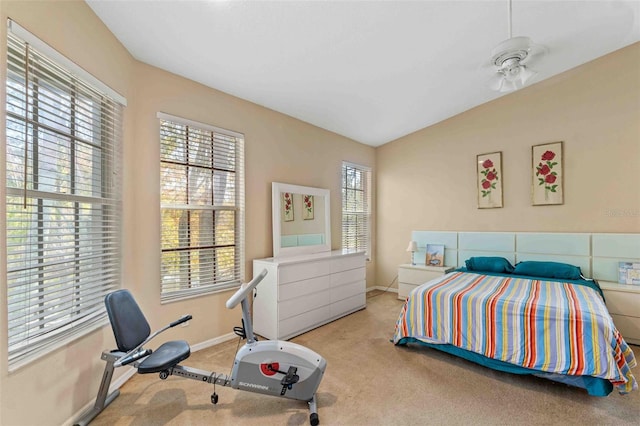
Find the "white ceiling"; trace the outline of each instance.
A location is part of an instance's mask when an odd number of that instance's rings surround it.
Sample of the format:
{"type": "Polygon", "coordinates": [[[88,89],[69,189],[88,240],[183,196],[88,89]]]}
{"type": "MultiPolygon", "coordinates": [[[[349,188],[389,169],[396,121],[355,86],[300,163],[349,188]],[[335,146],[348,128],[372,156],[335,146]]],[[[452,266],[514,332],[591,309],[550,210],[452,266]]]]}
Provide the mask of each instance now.
{"type": "MultiPolygon", "coordinates": [[[[482,67],[490,58],[492,48],[508,37],[508,0],[462,1],[183,1],[86,0],[88,4],[135,58],[141,61],[372,146],[381,145],[501,96],[487,87],[490,71],[482,67]]],[[[542,1],[512,0],[513,36],[524,35],[549,48],[549,54],[530,66],[539,72],[537,82],[640,40],[640,0],[626,1],[542,1]]]]}

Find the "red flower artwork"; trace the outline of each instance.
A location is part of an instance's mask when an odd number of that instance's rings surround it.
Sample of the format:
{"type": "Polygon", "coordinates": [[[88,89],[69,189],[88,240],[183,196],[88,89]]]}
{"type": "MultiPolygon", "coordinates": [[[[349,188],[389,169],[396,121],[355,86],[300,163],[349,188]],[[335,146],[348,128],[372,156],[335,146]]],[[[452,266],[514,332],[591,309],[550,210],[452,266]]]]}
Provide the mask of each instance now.
{"type": "Polygon", "coordinates": [[[541,159],[544,161],[550,161],[554,159],[556,155],[553,151],[547,151],[542,154],[541,159]]]}
{"type": "Polygon", "coordinates": [[[546,164],[539,163],[538,168],[537,168],[540,175],[545,175],[545,176],[549,174],[551,170],[550,167],[546,164]]]}
{"type": "Polygon", "coordinates": [[[292,198],[292,194],[288,193],[284,193],[283,195],[284,201],[284,217],[285,221],[289,221],[293,220],[293,209],[292,198]]]}
{"type": "Polygon", "coordinates": [[[487,159],[482,162],[482,168],[484,169],[479,172],[483,177],[480,183],[482,187],[481,193],[483,198],[490,196],[493,189],[496,189],[496,185],[498,180],[498,173],[493,162],[489,159],[487,159]]]}
{"type": "Polygon", "coordinates": [[[558,184],[555,183],[559,175],[553,169],[558,163],[553,161],[556,156],[555,152],[548,150],[541,155],[541,161],[536,168],[536,175],[538,178],[538,185],[540,186],[544,185],[546,196],[547,192],[557,192],[558,184]]]}
{"type": "Polygon", "coordinates": [[[308,195],[305,195],[304,198],[304,205],[308,212],[311,212],[312,206],[312,196],[308,195]]]}
{"type": "Polygon", "coordinates": [[[305,210],[304,213],[303,219],[307,220],[308,219],[313,219],[314,216],[313,197],[312,195],[304,195],[303,198],[303,206],[305,210]]]}

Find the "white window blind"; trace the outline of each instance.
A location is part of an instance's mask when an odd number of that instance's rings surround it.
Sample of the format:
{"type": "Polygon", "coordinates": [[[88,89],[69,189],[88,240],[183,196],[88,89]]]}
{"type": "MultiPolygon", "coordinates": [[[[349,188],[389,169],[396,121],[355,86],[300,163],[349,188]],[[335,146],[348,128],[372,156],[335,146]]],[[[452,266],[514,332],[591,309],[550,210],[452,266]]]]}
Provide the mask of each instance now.
{"type": "Polygon", "coordinates": [[[10,21],[7,51],[6,103],[6,210],[8,337],[9,368],[14,369],[105,323],[106,317],[103,301],[104,295],[120,286],[120,262],[121,186],[120,182],[122,105],[77,76],[87,73],[76,66],[68,67],[69,61],[62,65],[47,54],[54,50],[10,21]]]}
{"type": "Polygon", "coordinates": [[[342,167],[342,249],[350,249],[365,250],[367,257],[371,254],[370,245],[371,207],[371,169],[367,167],[345,162],[343,162],[342,167]]]}
{"type": "Polygon", "coordinates": [[[211,293],[239,286],[243,281],[244,201],[243,146],[244,139],[241,134],[160,113],[160,143],[161,225],[161,300],[166,301],[186,298],[205,293],[211,293]]]}

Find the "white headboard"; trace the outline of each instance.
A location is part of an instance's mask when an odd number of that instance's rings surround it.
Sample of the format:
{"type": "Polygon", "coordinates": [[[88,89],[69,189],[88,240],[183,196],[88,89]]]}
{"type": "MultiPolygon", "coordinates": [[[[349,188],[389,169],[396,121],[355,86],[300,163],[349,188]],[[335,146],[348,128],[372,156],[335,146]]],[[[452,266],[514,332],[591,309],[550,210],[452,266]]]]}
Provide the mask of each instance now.
{"type": "Polygon", "coordinates": [[[463,266],[466,259],[473,256],[498,256],[506,258],[513,264],[526,260],[555,261],[579,266],[584,276],[599,280],[616,282],[618,278],[618,262],[640,262],[640,233],[617,234],[595,233],[544,233],[522,232],[467,232],[445,231],[412,231],[411,238],[418,243],[418,251],[414,255],[414,263],[425,264],[426,244],[445,244],[445,265],[455,267],[463,266]]]}

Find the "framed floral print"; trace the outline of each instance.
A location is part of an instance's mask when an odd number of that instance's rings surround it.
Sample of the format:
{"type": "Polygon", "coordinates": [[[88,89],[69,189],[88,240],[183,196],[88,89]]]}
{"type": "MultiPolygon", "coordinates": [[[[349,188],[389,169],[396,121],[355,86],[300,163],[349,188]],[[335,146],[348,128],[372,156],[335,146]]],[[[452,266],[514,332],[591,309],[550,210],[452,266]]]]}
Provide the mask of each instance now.
{"type": "Polygon", "coordinates": [[[532,146],[532,205],[550,205],[563,204],[563,142],[556,142],[532,146]]]}
{"type": "Polygon", "coordinates": [[[477,155],[477,179],[478,201],[478,208],[482,209],[487,208],[503,208],[502,185],[501,156],[501,152],[494,152],[485,154],[477,155]]]}
{"type": "Polygon", "coordinates": [[[313,220],[314,218],[314,199],[313,195],[303,195],[303,220],[313,220]]]}
{"type": "Polygon", "coordinates": [[[283,221],[285,222],[294,221],[293,198],[293,193],[284,192],[282,195],[283,199],[282,207],[283,211],[283,221]]]}

